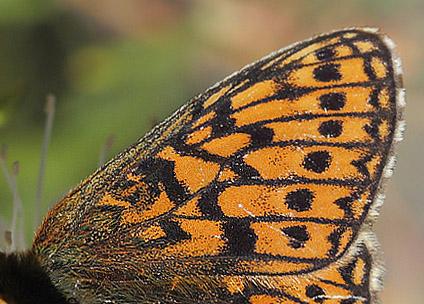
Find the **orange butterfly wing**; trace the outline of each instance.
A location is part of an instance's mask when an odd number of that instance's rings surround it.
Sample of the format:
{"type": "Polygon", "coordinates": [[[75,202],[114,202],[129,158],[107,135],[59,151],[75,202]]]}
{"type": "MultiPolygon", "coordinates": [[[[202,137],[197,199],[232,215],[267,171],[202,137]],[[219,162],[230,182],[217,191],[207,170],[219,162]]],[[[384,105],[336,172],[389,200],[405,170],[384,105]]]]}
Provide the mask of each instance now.
{"type": "Polygon", "coordinates": [[[54,282],[61,282],[60,287],[67,296],[80,302],[153,303],[368,303],[374,301],[380,269],[375,257],[375,242],[370,227],[381,201],[382,182],[393,169],[392,143],[400,138],[403,93],[399,60],[394,53],[393,44],[387,37],[370,29],[348,29],[327,34],[290,46],[248,66],[197,97],[139,141],[96,172],[73,191],[50,212],[36,236],[34,249],[54,282]]]}

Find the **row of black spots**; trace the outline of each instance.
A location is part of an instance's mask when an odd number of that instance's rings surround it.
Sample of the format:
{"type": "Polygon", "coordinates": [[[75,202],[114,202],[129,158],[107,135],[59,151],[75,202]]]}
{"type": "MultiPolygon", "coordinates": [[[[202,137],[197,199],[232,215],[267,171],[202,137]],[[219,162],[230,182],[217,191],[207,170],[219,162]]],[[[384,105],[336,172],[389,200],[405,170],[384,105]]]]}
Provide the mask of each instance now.
{"type": "MultiPolygon", "coordinates": [[[[308,153],[303,160],[302,165],[305,169],[311,172],[318,173],[318,174],[323,173],[330,167],[333,158],[329,152],[325,150],[320,151],[316,151],[308,153]]],[[[356,167],[359,173],[364,176],[364,179],[370,179],[370,174],[366,164],[373,159],[373,154],[369,154],[361,159],[351,161],[351,164],[356,167]]]]}
{"type": "MultiPolygon", "coordinates": [[[[322,82],[340,81],[343,77],[339,70],[341,66],[336,63],[326,63],[319,66],[314,69],[313,73],[315,80],[322,82]]],[[[372,82],[377,80],[377,76],[372,66],[371,62],[373,57],[378,55],[374,53],[370,53],[368,54],[361,54],[361,58],[363,58],[364,66],[364,71],[370,81],[372,82]]],[[[324,53],[320,53],[319,56],[329,56],[331,52],[328,50],[324,53]]],[[[391,77],[391,69],[388,69],[389,72],[387,77],[391,77]]]]}
{"type": "MultiPolygon", "coordinates": [[[[306,188],[301,188],[290,192],[285,196],[284,203],[288,208],[297,212],[303,212],[311,210],[315,198],[315,194],[310,190],[306,188]]],[[[337,204],[341,210],[345,211],[346,216],[352,215],[351,204],[355,199],[352,195],[348,197],[341,198],[331,203],[337,204]]]]}
{"type": "MultiPolygon", "coordinates": [[[[261,103],[265,103],[269,101],[276,100],[285,100],[287,99],[293,101],[297,100],[303,96],[308,94],[317,90],[319,88],[302,87],[298,87],[282,82],[276,94],[257,101],[251,103],[236,110],[235,112],[238,112],[250,107],[253,107],[261,103]]],[[[319,101],[319,105],[324,112],[333,111],[342,111],[346,104],[346,93],[342,92],[337,92],[335,93],[329,93],[321,95],[318,99],[319,101]]],[[[289,120],[299,119],[303,116],[307,117],[317,115],[315,114],[307,114],[303,115],[299,115],[281,118],[282,121],[289,120]]],[[[349,114],[348,112],[343,114],[349,114]]],[[[211,122],[211,125],[215,124],[211,122]]]]}
{"type": "MultiPolygon", "coordinates": [[[[241,111],[249,107],[253,107],[259,104],[274,100],[296,100],[304,96],[319,89],[312,87],[296,87],[283,82],[276,94],[251,103],[239,109],[235,112],[241,111]]],[[[321,95],[318,99],[319,105],[324,112],[333,111],[342,111],[346,104],[346,93],[342,92],[337,92],[335,93],[328,93],[321,95]]],[[[331,67],[328,65],[317,67],[317,73],[319,73],[320,77],[331,77],[332,70],[334,66],[331,67]]],[[[377,89],[370,95],[370,102],[374,107],[378,102],[378,97],[379,89],[377,89]]],[[[315,114],[306,114],[304,115],[298,115],[287,117],[282,117],[282,120],[292,120],[299,119],[303,116],[307,117],[317,115],[315,114]]],[[[358,86],[363,86],[368,84],[362,83],[358,86]]],[[[349,115],[352,113],[342,113],[345,115],[349,115]]],[[[332,76],[338,77],[337,73],[332,76]]],[[[332,113],[333,116],[336,113],[332,113]]]]}
{"type": "MultiPolygon", "coordinates": [[[[251,137],[251,143],[249,149],[262,147],[266,146],[270,146],[272,143],[274,134],[273,130],[262,126],[263,122],[245,126],[239,129],[241,132],[249,134],[251,137]]],[[[323,136],[330,138],[336,138],[340,136],[343,132],[343,121],[335,119],[322,122],[317,131],[323,136]]],[[[322,96],[324,96],[323,100],[343,100],[343,94],[327,94],[322,96]]]]}

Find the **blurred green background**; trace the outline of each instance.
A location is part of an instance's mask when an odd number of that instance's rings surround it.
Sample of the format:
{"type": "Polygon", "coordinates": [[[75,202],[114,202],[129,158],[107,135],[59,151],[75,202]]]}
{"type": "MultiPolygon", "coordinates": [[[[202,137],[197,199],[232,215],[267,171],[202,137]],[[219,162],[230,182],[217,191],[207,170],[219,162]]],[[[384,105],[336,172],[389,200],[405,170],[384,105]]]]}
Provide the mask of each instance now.
{"type": "MultiPolygon", "coordinates": [[[[9,148],[7,163],[9,170],[14,160],[19,160],[21,168],[18,178],[19,192],[24,204],[27,243],[31,244],[35,193],[45,116],[43,111],[46,95],[51,92],[57,96],[57,110],[48,155],[42,214],[85,177],[97,168],[101,149],[109,136],[114,133],[116,139],[109,154],[109,158],[140,138],[154,123],[163,119],[192,97],[239,68],[277,49],[319,33],[351,26],[375,26],[387,33],[397,44],[404,68],[404,81],[407,91],[407,129],[404,140],[398,150],[398,163],[394,176],[388,185],[387,199],[375,228],[379,238],[387,269],[385,290],[381,295],[383,303],[422,303],[424,280],[424,213],[423,194],[424,109],[422,98],[424,94],[424,6],[423,0],[333,1],[326,0],[306,1],[216,0],[212,1],[164,0],[159,1],[125,0],[118,1],[106,0],[0,0],[0,144],[6,143],[9,148]]],[[[3,224],[12,217],[12,196],[3,176],[0,174],[0,211],[3,224]]]]}

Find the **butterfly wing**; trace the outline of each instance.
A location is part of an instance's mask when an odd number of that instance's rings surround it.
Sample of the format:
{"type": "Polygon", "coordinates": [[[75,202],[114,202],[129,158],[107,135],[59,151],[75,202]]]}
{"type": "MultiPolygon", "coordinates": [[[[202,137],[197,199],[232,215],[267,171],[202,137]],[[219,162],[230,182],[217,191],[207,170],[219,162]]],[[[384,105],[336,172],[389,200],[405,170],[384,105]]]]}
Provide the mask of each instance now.
{"type": "Polygon", "coordinates": [[[74,190],[49,213],[35,239],[34,249],[52,278],[67,296],[81,302],[156,303],[368,303],[374,300],[379,271],[370,224],[377,214],[376,208],[381,202],[382,180],[388,176],[393,166],[392,151],[393,142],[400,139],[403,93],[399,60],[395,56],[392,41],[372,29],[349,29],[319,36],[279,51],[241,70],[194,99],[142,139],[100,169],[74,190]]]}

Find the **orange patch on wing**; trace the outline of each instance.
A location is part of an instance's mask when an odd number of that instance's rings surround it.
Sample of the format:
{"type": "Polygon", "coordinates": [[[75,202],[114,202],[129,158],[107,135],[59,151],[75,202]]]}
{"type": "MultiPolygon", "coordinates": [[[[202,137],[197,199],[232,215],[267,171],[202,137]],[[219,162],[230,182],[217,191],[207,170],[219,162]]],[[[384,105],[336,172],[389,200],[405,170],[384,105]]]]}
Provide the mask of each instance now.
{"type": "Polygon", "coordinates": [[[363,283],[364,277],[366,274],[366,265],[365,261],[361,258],[358,258],[356,261],[352,276],[353,276],[353,282],[355,285],[359,285],[363,283]]]}
{"type": "Polygon", "coordinates": [[[347,39],[351,39],[356,37],[357,35],[357,33],[345,33],[344,35],[343,33],[343,38],[347,39]]]}
{"type": "Polygon", "coordinates": [[[220,167],[219,165],[213,162],[204,161],[202,159],[190,156],[182,156],[177,153],[172,147],[168,146],[161,151],[155,156],[166,160],[174,162],[175,166],[174,171],[176,178],[187,187],[190,192],[193,193],[204,187],[214,180],[218,173],[219,173],[220,167]]]}
{"type": "Polygon", "coordinates": [[[202,214],[198,206],[199,196],[197,196],[192,199],[179,208],[174,213],[175,215],[186,216],[201,216],[202,214]]]}
{"type": "Polygon", "coordinates": [[[254,231],[257,238],[255,245],[255,252],[261,254],[302,258],[311,258],[324,259],[329,257],[329,252],[333,246],[328,240],[329,236],[339,227],[331,224],[321,224],[309,222],[303,222],[291,221],[289,222],[254,222],[249,225],[254,231]],[[298,246],[294,246],[292,242],[297,242],[293,235],[289,234],[289,229],[294,227],[301,227],[306,229],[307,237],[298,246]]]}
{"type": "Polygon", "coordinates": [[[233,171],[230,169],[226,167],[220,173],[218,177],[218,180],[219,182],[230,181],[234,180],[238,175],[233,171]]]}
{"type": "Polygon", "coordinates": [[[178,220],[181,229],[188,233],[191,237],[189,240],[183,240],[175,244],[169,246],[163,249],[163,255],[178,257],[198,257],[208,255],[216,255],[220,254],[225,246],[224,233],[221,227],[221,223],[219,222],[207,220],[193,220],[185,219],[183,220],[178,220]]]}
{"type": "Polygon", "coordinates": [[[236,278],[232,276],[227,276],[223,278],[223,280],[226,286],[226,288],[231,294],[243,292],[244,288],[244,282],[243,278],[238,276],[236,278]]]}
{"type": "Polygon", "coordinates": [[[294,146],[280,147],[267,147],[248,153],[244,159],[245,163],[257,169],[263,179],[290,179],[299,177],[312,178],[339,179],[353,179],[351,178],[363,179],[364,177],[352,163],[352,162],[361,158],[370,151],[357,149],[348,149],[340,147],[328,147],[312,146],[313,147],[302,146],[298,147],[294,146]],[[309,170],[303,165],[308,154],[314,152],[318,152],[329,153],[330,157],[328,165],[324,171],[320,172],[309,170]]]}
{"type": "Polygon", "coordinates": [[[350,207],[352,211],[353,215],[354,218],[358,220],[359,219],[361,218],[365,211],[365,206],[367,206],[367,201],[370,194],[370,193],[371,192],[367,191],[363,193],[360,198],[350,203],[350,207]]]}
{"type": "Polygon", "coordinates": [[[212,111],[202,116],[192,125],[192,129],[193,129],[207,122],[216,117],[216,112],[212,111]]]}
{"type": "Polygon", "coordinates": [[[99,200],[97,204],[100,205],[105,205],[120,206],[128,208],[132,205],[130,203],[126,201],[122,201],[114,199],[110,194],[106,192],[103,197],[99,200]]]}
{"type": "Polygon", "coordinates": [[[162,228],[158,225],[152,225],[147,228],[140,231],[138,236],[144,240],[145,242],[157,239],[161,237],[165,237],[166,235],[162,228]]]}
{"type": "Polygon", "coordinates": [[[236,126],[239,127],[257,122],[276,119],[282,117],[292,117],[297,115],[308,114],[354,113],[362,113],[371,111],[375,108],[369,103],[369,99],[372,88],[368,87],[339,87],[341,88],[321,89],[302,96],[295,100],[284,99],[282,100],[274,100],[258,104],[235,113],[230,116],[236,120],[236,126]],[[320,98],[329,94],[340,94],[344,96],[345,102],[344,106],[339,110],[327,110],[321,106],[320,98]]]}
{"type": "Polygon", "coordinates": [[[358,49],[361,53],[365,53],[373,51],[377,48],[375,46],[372,42],[368,41],[356,41],[358,42],[354,42],[354,44],[358,49]]]}
{"type": "Polygon", "coordinates": [[[202,128],[189,134],[187,140],[186,139],[186,144],[190,145],[199,143],[210,136],[212,131],[212,127],[208,126],[209,127],[202,128]]]}
{"type": "Polygon", "coordinates": [[[140,211],[131,205],[128,209],[123,212],[122,217],[122,223],[129,224],[140,223],[145,221],[159,216],[164,214],[168,212],[175,206],[173,202],[169,200],[167,193],[164,191],[162,191],[159,196],[159,197],[153,204],[148,206],[148,209],[140,211]]]}
{"type": "Polygon", "coordinates": [[[235,133],[224,137],[213,139],[212,141],[204,143],[201,148],[212,154],[218,155],[224,157],[230,156],[241,149],[245,147],[249,144],[250,140],[250,136],[245,133],[235,133]]]}
{"type": "Polygon", "coordinates": [[[386,77],[387,73],[387,69],[385,63],[378,57],[373,57],[371,61],[371,65],[373,69],[374,72],[379,79],[386,77]]]}
{"type": "Polygon", "coordinates": [[[369,142],[373,140],[365,130],[364,127],[371,122],[369,118],[363,117],[322,117],[309,120],[296,120],[285,122],[275,122],[264,125],[266,127],[272,129],[274,133],[273,141],[276,142],[298,140],[310,140],[322,142],[334,142],[338,143],[361,142],[369,142]],[[337,136],[331,137],[321,134],[320,127],[330,122],[334,124],[335,123],[341,125],[341,134],[337,136]]]}
{"type": "Polygon", "coordinates": [[[381,121],[381,123],[378,128],[379,132],[379,136],[382,141],[386,141],[389,135],[390,135],[391,127],[389,122],[385,119],[381,121]]]}
{"type": "Polygon", "coordinates": [[[337,58],[350,56],[354,53],[352,53],[352,49],[348,46],[344,45],[338,45],[340,46],[336,46],[334,49],[337,55],[337,58]]]}
{"type": "Polygon", "coordinates": [[[346,283],[339,271],[339,269],[335,266],[339,265],[336,263],[326,267],[325,267],[315,272],[315,277],[321,280],[325,280],[329,281],[334,282],[341,285],[346,283]]]}
{"type": "Polygon", "coordinates": [[[247,105],[251,103],[265,98],[271,96],[277,92],[278,88],[278,84],[272,80],[265,80],[260,82],[255,83],[243,91],[240,92],[231,99],[233,109],[237,109],[247,105]]]}
{"type": "Polygon", "coordinates": [[[381,162],[381,155],[377,154],[376,154],[372,156],[372,159],[365,164],[369,172],[371,178],[373,179],[376,172],[379,168],[379,166],[381,162]]]}
{"type": "Polygon", "coordinates": [[[254,304],[298,304],[297,300],[296,302],[283,296],[273,296],[267,295],[261,294],[263,295],[254,295],[249,298],[249,303],[254,304]]]}
{"type": "Polygon", "coordinates": [[[382,108],[386,109],[390,109],[390,98],[389,93],[387,88],[383,88],[379,93],[378,100],[379,103],[382,108]]]}
{"type": "Polygon", "coordinates": [[[222,96],[229,90],[231,86],[229,85],[227,85],[219,90],[219,91],[212,95],[204,102],[203,107],[206,108],[212,105],[222,96]]]}
{"type": "Polygon", "coordinates": [[[339,186],[308,184],[303,185],[272,186],[258,185],[250,185],[232,186],[225,189],[218,197],[218,204],[226,216],[233,217],[252,217],[278,215],[293,218],[297,217],[306,218],[314,217],[330,219],[343,219],[345,215],[344,211],[337,206],[334,202],[341,198],[352,196],[352,190],[339,186]],[[310,202],[286,202],[291,193],[297,193],[304,191],[311,193],[312,197],[310,202]]]}
{"type": "Polygon", "coordinates": [[[337,256],[341,255],[346,249],[350,241],[352,241],[354,234],[353,230],[349,226],[342,234],[339,239],[338,249],[337,256]]]}

